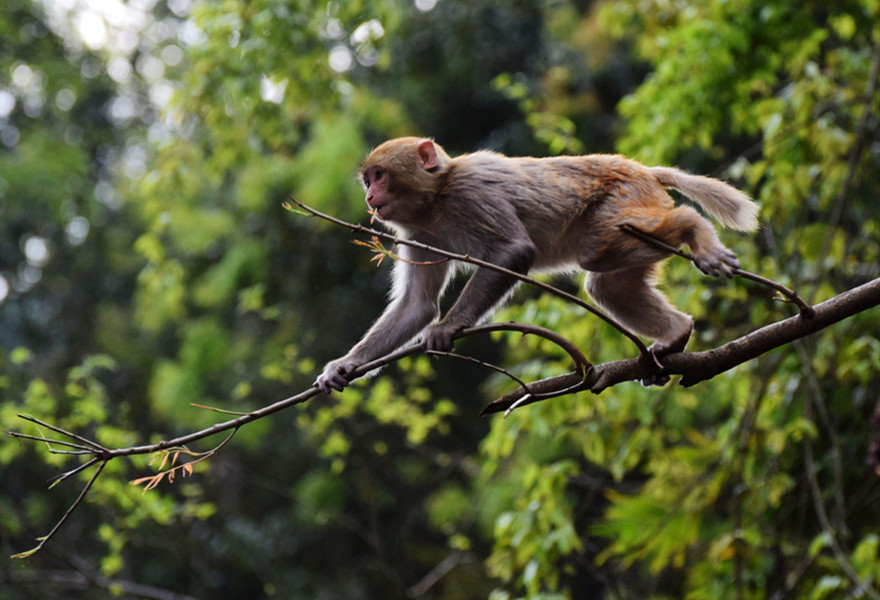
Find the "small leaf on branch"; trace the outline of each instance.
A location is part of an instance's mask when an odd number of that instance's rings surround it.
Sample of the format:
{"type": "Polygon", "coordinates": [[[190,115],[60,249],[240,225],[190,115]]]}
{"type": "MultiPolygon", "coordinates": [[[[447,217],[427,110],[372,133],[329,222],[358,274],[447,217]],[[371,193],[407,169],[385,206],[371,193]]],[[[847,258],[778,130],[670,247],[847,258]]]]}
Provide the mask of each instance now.
{"type": "MultiPolygon", "coordinates": [[[[14,559],[22,559],[27,558],[36,553],[40,548],[40,546],[37,546],[27,551],[12,555],[11,558],[14,559]]],[[[38,537],[38,541],[40,541],[39,539],[38,537]]]]}
{"type": "MultiPolygon", "coordinates": [[[[282,202],[282,207],[286,210],[292,213],[304,216],[313,216],[305,210],[295,207],[292,203],[288,201],[282,202]]],[[[291,198],[295,204],[295,199],[291,198]]]]}
{"type": "Polygon", "coordinates": [[[148,490],[155,488],[161,481],[164,478],[165,472],[160,472],[151,478],[150,482],[146,485],[144,489],[144,494],[148,490]]]}
{"type": "Polygon", "coordinates": [[[246,412],[235,411],[213,407],[196,403],[189,403],[194,407],[201,409],[227,414],[233,415],[240,416],[247,414],[246,412]]]}
{"type": "Polygon", "coordinates": [[[386,256],[391,256],[392,258],[396,258],[390,251],[383,246],[380,240],[377,236],[372,236],[370,242],[365,242],[361,240],[352,240],[353,244],[365,247],[374,252],[374,256],[371,258],[371,262],[376,262],[377,266],[381,265],[386,256]]]}

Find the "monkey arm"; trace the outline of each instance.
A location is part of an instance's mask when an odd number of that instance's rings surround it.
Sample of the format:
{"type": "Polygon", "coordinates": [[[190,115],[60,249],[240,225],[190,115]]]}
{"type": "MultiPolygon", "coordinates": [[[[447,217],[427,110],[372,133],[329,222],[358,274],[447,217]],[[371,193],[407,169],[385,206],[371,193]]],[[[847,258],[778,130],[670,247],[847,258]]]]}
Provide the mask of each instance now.
{"type": "Polygon", "coordinates": [[[438,316],[439,310],[436,302],[431,302],[421,299],[410,301],[404,297],[394,301],[370,329],[359,343],[354,346],[346,356],[356,359],[362,364],[383,356],[401,346],[416,335],[438,316]]]}
{"type": "MultiPolygon", "coordinates": [[[[469,280],[458,299],[439,323],[428,328],[424,335],[423,344],[427,350],[450,351],[453,346],[453,337],[462,329],[475,324],[511,291],[517,280],[512,276],[489,269],[479,267],[469,280]]],[[[490,257],[490,262],[515,272],[524,274],[528,272],[535,257],[537,249],[529,242],[518,244],[512,244],[504,248],[494,250],[495,256],[490,257]]]]}
{"type": "Polygon", "coordinates": [[[418,249],[403,247],[400,252],[402,260],[395,263],[392,300],[383,313],[363,337],[346,355],[327,364],[314,384],[327,394],[332,389],[341,390],[348,384],[352,371],[364,364],[387,354],[413,338],[439,315],[438,301],[451,271],[448,261],[437,264],[410,264],[414,263],[435,261],[437,256],[418,249]]]}

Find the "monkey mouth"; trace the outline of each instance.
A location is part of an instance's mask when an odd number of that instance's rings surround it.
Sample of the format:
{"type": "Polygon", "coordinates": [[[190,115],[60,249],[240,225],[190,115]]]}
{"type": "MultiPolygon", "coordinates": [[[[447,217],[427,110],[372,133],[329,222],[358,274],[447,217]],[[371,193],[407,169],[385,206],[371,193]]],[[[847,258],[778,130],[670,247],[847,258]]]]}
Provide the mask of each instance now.
{"type": "Polygon", "coordinates": [[[384,216],[381,214],[380,210],[387,206],[384,203],[375,205],[368,203],[369,208],[368,212],[375,218],[382,220],[384,220],[384,216]]]}

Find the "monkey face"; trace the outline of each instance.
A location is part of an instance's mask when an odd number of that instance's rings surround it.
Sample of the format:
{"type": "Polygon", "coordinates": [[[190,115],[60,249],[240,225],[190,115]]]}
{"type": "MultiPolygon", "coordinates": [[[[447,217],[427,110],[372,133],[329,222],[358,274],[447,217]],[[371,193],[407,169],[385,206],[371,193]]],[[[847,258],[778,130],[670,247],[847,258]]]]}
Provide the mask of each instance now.
{"type": "Polygon", "coordinates": [[[427,215],[423,200],[420,194],[414,192],[406,186],[397,184],[394,175],[382,166],[372,166],[363,172],[363,181],[366,191],[365,200],[372,214],[377,218],[383,221],[389,221],[404,225],[418,225],[427,215]]]}
{"type": "Polygon", "coordinates": [[[432,141],[420,138],[410,137],[391,140],[374,149],[364,162],[360,174],[366,193],[365,199],[373,215],[382,220],[408,226],[423,227],[432,220],[432,200],[435,196],[441,171],[451,161],[443,149],[432,141]]]}

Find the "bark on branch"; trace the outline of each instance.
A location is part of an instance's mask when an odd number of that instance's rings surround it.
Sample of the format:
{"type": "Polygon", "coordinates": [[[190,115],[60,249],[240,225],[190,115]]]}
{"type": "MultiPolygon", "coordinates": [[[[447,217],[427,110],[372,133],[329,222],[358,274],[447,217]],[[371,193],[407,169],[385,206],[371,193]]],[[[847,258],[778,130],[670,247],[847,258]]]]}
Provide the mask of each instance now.
{"type": "MultiPolygon", "coordinates": [[[[681,375],[680,385],[690,386],[713,377],[768,351],[819,331],[837,322],[880,305],[880,277],[860,286],[845,292],[813,307],[813,314],[810,318],[800,314],[766,326],[714,349],[698,352],[671,354],[660,359],[667,373],[681,375]]],[[[530,383],[530,391],[541,396],[527,399],[522,405],[575,391],[589,390],[598,393],[608,387],[624,381],[638,380],[651,373],[652,368],[638,357],[596,365],[578,386],[579,375],[575,372],[530,383]]],[[[495,401],[484,409],[483,414],[490,414],[506,410],[523,397],[523,391],[518,389],[495,401]]]]}

